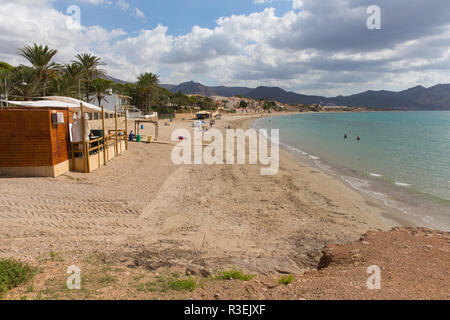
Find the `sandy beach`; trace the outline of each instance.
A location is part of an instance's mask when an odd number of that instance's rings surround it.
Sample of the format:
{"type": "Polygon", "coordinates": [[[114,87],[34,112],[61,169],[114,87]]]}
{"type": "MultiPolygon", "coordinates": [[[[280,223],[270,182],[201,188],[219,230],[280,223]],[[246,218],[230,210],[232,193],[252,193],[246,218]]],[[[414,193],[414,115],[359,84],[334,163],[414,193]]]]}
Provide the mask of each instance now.
{"type": "MultiPolygon", "coordinates": [[[[271,277],[281,274],[299,275],[317,269],[325,246],[332,244],[347,244],[359,240],[366,231],[382,232],[400,224],[386,218],[389,212],[364,198],[343,183],[310,166],[299,162],[284,150],[280,151],[280,170],[276,176],[261,176],[259,165],[174,165],[169,157],[174,144],[168,143],[172,131],[177,128],[187,128],[192,131],[189,121],[176,120],[168,126],[160,125],[160,143],[130,143],[129,150],[103,167],[90,174],[72,172],[58,178],[15,178],[1,177],[0,182],[0,257],[11,257],[47,268],[38,278],[36,285],[42,287],[53,277],[63,280],[68,264],[81,265],[91,271],[85,258],[93,255],[106,257],[125,270],[126,276],[115,275],[120,279],[147,272],[160,274],[167,270],[191,270],[195,274],[210,274],[233,267],[261,277],[271,277]],[[59,260],[48,258],[57,255],[59,260]]],[[[123,279],[93,296],[111,298],[143,298],[139,293],[123,293],[123,279]]],[[[222,129],[227,125],[237,128],[247,128],[254,116],[226,116],[216,122],[216,127],[222,129]]],[[[10,297],[16,298],[25,293],[23,287],[12,291],[10,297]]],[[[147,123],[142,134],[153,135],[153,126],[147,123]]],[[[169,296],[165,298],[187,298],[187,296],[169,296]]],[[[196,298],[213,298],[207,294],[196,298]]]]}

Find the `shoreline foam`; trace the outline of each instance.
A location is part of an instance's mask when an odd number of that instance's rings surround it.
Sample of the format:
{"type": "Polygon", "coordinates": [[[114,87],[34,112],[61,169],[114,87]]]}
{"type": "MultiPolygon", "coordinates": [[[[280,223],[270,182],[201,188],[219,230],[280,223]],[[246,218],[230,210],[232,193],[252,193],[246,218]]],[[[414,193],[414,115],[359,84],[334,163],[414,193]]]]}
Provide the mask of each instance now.
{"type": "MultiPolygon", "coordinates": [[[[371,182],[375,183],[377,179],[381,181],[377,183],[387,184],[387,178],[380,174],[372,172],[368,172],[368,176],[375,180],[371,181],[362,179],[362,174],[350,177],[348,170],[331,165],[327,161],[315,156],[311,156],[311,154],[286,143],[280,134],[280,146],[295,156],[300,163],[307,163],[314,166],[323,172],[337,179],[343,180],[348,186],[357,191],[364,196],[368,196],[368,200],[372,199],[378,201],[380,205],[389,210],[395,210],[392,212],[388,212],[384,215],[404,226],[422,227],[426,227],[444,231],[450,231],[450,226],[444,222],[435,221],[431,215],[427,214],[419,214],[415,208],[410,204],[395,200],[388,195],[392,189],[396,187],[400,188],[397,193],[409,191],[412,184],[396,181],[392,181],[392,186],[383,187],[379,186],[373,186],[371,182]],[[388,188],[384,192],[379,190],[388,188]],[[310,162],[311,159],[317,161],[310,162]]],[[[414,197],[414,194],[407,194],[407,197],[414,197]]]]}

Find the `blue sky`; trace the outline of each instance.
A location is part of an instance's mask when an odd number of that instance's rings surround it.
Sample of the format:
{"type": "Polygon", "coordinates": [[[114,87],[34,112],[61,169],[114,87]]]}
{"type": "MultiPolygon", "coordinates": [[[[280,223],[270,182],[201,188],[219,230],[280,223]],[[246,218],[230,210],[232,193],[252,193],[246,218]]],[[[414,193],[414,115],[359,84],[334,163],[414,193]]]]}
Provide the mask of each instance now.
{"type": "Polygon", "coordinates": [[[137,32],[142,29],[153,29],[159,24],[167,26],[169,34],[178,35],[188,33],[194,25],[206,28],[214,28],[216,25],[216,20],[221,17],[234,15],[249,14],[256,11],[260,11],[267,7],[272,7],[276,9],[277,15],[281,15],[292,9],[292,1],[288,0],[275,0],[264,3],[257,3],[252,0],[148,0],[125,0],[129,5],[129,9],[127,10],[120,6],[116,0],[109,0],[110,4],[95,4],[91,3],[87,0],[72,1],[58,0],[55,7],[64,13],[68,6],[73,4],[77,5],[81,8],[82,18],[82,24],[88,26],[99,25],[107,29],[121,28],[130,33],[137,32]],[[140,18],[136,16],[135,11],[136,8],[144,13],[145,18],[140,18]]]}
{"type": "Polygon", "coordinates": [[[440,83],[450,83],[450,0],[194,0],[8,0],[0,0],[0,60],[16,65],[27,62],[18,55],[17,48],[34,43],[45,44],[58,50],[55,60],[61,63],[71,61],[76,53],[89,52],[102,58],[110,75],[128,81],[135,81],[140,72],[154,72],[160,76],[161,82],[175,84],[191,80],[210,85],[245,86],[275,86],[298,93],[331,96],[351,94],[369,90],[402,90],[419,85],[430,86],[440,83]],[[380,29],[371,29],[367,27],[369,5],[377,4],[380,12],[380,29]],[[70,5],[79,5],[81,13],[81,25],[73,24],[73,15],[66,13],[70,5]]]}

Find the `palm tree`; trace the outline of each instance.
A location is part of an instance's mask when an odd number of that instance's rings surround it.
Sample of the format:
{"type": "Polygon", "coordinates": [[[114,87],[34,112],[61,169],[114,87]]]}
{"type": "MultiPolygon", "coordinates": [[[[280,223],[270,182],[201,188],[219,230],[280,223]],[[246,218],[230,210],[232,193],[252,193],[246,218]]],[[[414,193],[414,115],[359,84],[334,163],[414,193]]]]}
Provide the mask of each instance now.
{"type": "Polygon", "coordinates": [[[8,72],[13,70],[14,68],[14,67],[5,62],[0,62],[0,72],[8,72]]]}
{"type": "Polygon", "coordinates": [[[39,90],[41,89],[40,84],[36,76],[35,69],[33,68],[21,65],[21,66],[14,68],[9,74],[8,81],[8,85],[11,89],[10,91],[11,95],[23,98],[35,96],[39,94],[39,90]]]}
{"type": "Polygon", "coordinates": [[[20,55],[29,61],[32,65],[35,71],[38,83],[41,87],[41,93],[45,96],[46,92],[46,88],[50,80],[59,72],[60,66],[57,64],[51,61],[57,53],[57,49],[51,49],[46,45],[45,47],[41,45],[34,44],[33,46],[26,46],[21,49],[17,49],[20,51],[20,55]]]}
{"type": "Polygon", "coordinates": [[[83,71],[81,66],[79,64],[72,62],[72,63],[64,65],[64,70],[67,75],[74,79],[78,79],[81,78],[82,74],[83,71]]]}
{"type": "Polygon", "coordinates": [[[84,53],[82,54],[78,54],[75,56],[77,60],[71,62],[77,64],[81,68],[83,77],[86,81],[85,85],[86,91],[86,101],[89,102],[90,90],[89,83],[95,78],[106,75],[106,71],[99,68],[106,64],[101,61],[101,58],[95,56],[88,53],[84,53]]]}
{"type": "Polygon", "coordinates": [[[108,93],[108,91],[114,87],[114,83],[113,81],[99,78],[97,78],[93,80],[93,86],[95,90],[95,94],[98,101],[99,108],[101,105],[101,101],[104,100],[106,101],[105,97],[108,93]]]}
{"type": "Polygon", "coordinates": [[[147,106],[147,110],[149,113],[151,105],[152,101],[152,92],[153,92],[158,88],[159,80],[159,76],[156,74],[150,72],[147,72],[139,74],[138,79],[137,85],[139,89],[141,95],[141,99],[143,107],[147,106]],[[147,104],[148,101],[148,106],[147,104]]]}
{"type": "Polygon", "coordinates": [[[8,89],[7,84],[10,77],[11,73],[14,68],[10,65],[4,62],[0,62],[0,89],[2,94],[5,93],[4,97],[6,100],[6,93],[8,89]]]}
{"type": "Polygon", "coordinates": [[[78,64],[72,63],[70,64],[66,64],[62,66],[60,71],[56,77],[52,80],[51,87],[52,91],[58,94],[58,95],[76,97],[78,92],[78,88],[79,80],[82,75],[82,69],[78,64]]]}
{"type": "Polygon", "coordinates": [[[193,107],[197,106],[197,101],[195,97],[196,96],[188,96],[187,98],[187,102],[188,106],[195,106],[193,107]]]}

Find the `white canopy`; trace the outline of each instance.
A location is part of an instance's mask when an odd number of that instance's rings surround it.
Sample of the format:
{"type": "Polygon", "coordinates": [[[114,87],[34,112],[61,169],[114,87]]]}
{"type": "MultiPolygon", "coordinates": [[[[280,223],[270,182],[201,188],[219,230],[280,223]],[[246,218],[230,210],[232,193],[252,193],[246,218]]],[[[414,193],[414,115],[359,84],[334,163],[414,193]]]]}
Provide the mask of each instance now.
{"type": "MultiPolygon", "coordinates": [[[[83,110],[86,112],[101,112],[101,108],[93,104],[89,103],[76,99],[68,97],[62,97],[53,96],[49,97],[40,97],[46,100],[32,101],[12,101],[0,100],[6,103],[19,106],[32,107],[40,108],[47,107],[64,108],[68,108],[76,112],[80,110],[80,103],[83,103],[83,110]]],[[[105,109],[105,113],[114,113],[114,112],[106,110],[105,109]]]]}

